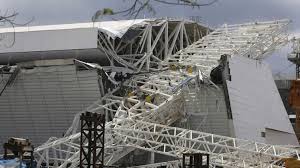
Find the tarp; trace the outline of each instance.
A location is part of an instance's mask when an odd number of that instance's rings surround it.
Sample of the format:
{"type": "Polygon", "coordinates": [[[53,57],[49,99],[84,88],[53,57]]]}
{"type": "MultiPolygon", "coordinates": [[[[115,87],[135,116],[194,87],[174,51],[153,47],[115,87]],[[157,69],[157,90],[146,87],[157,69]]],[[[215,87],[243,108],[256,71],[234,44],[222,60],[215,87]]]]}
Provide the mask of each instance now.
{"type": "Polygon", "coordinates": [[[26,166],[23,162],[21,165],[19,159],[14,159],[12,160],[0,160],[0,168],[26,168],[26,166]]]}

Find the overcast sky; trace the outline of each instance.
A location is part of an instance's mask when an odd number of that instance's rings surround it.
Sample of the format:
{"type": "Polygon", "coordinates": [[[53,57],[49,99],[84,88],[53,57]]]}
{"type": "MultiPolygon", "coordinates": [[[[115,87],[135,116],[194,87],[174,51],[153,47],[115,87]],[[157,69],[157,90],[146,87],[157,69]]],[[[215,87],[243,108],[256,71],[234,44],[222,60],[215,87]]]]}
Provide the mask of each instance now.
{"type": "MultiPolygon", "coordinates": [[[[297,34],[300,30],[300,0],[219,0],[218,2],[210,6],[193,9],[189,7],[177,7],[159,4],[153,4],[157,13],[155,16],[148,13],[146,11],[141,13],[140,18],[157,17],[183,17],[188,18],[192,16],[199,16],[202,22],[212,27],[216,27],[224,23],[239,23],[257,21],[280,19],[287,18],[293,21],[290,27],[290,32],[297,34]]],[[[7,10],[12,11],[16,11],[21,14],[18,17],[18,22],[24,22],[34,16],[34,21],[30,25],[59,24],[66,23],[85,22],[90,21],[92,16],[98,9],[110,7],[116,10],[120,10],[126,8],[126,3],[122,0],[0,0],[0,8],[2,13],[7,10]]],[[[279,51],[266,61],[271,64],[274,74],[279,72],[292,74],[294,67],[286,68],[290,64],[286,59],[287,49],[279,51]]],[[[127,0],[128,2],[132,2],[134,0],[127,0]]]]}

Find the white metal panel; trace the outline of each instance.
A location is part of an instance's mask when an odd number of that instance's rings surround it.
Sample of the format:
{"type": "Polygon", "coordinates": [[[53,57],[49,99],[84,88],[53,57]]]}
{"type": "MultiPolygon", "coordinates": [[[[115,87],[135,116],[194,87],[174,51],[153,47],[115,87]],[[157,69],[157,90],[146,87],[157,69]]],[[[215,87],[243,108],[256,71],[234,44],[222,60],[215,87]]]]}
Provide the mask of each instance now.
{"type": "Polygon", "coordinates": [[[265,132],[265,128],[268,128],[289,133],[294,135],[291,141],[285,141],[288,142],[295,142],[296,137],[283,104],[269,68],[266,64],[259,61],[250,59],[243,57],[236,56],[229,59],[229,65],[231,77],[231,81],[227,81],[229,97],[230,99],[235,134],[237,138],[242,138],[264,142],[265,142],[265,138],[261,136],[261,132],[265,132]]]}
{"type": "Polygon", "coordinates": [[[34,52],[38,51],[61,50],[67,50],[82,49],[97,48],[97,33],[98,33],[96,28],[87,28],[85,29],[80,29],[58,30],[36,31],[22,32],[18,32],[13,35],[13,33],[9,33],[6,37],[2,43],[9,45],[14,41],[14,44],[10,47],[7,48],[5,47],[0,50],[0,53],[19,52],[34,52]]]}
{"type": "Polygon", "coordinates": [[[35,32],[42,31],[61,30],[82,29],[89,28],[93,28],[102,30],[109,34],[109,35],[113,37],[117,37],[121,38],[131,26],[142,24],[144,23],[142,22],[150,21],[150,19],[135,19],[133,20],[123,20],[113,21],[93,22],[80,23],[66,24],[52,25],[32,26],[21,27],[9,28],[0,28],[0,33],[15,32],[35,32]]]}
{"type": "Polygon", "coordinates": [[[295,135],[290,133],[278,131],[276,130],[266,128],[265,131],[266,142],[269,144],[283,144],[281,145],[288,144],[298,144],[297,138],[296,140],[294,137],[295,135]]]}

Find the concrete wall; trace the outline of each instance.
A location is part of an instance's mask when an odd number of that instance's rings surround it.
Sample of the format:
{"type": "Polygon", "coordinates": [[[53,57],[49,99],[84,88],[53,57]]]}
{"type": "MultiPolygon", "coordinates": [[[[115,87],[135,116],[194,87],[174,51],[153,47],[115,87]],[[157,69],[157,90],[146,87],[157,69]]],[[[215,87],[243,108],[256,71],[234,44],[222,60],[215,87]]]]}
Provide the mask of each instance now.
{"type": "Polygon", "coordinates": [[[34,69],[22,70],[18,75],[13,84],[6,89],[0,99],[0,144],[4,143],[10,137],[22,137],[31,139],[34,145],[37,146],[47,140],[50,136],[54,136],[58,137],[62,136],[71,123],[75,114],[83,110],[100,97],[97,79],[97,74],[94,70],[76,71],[74,65],[62,65],[64,66],[36,67],[34,69]]]}

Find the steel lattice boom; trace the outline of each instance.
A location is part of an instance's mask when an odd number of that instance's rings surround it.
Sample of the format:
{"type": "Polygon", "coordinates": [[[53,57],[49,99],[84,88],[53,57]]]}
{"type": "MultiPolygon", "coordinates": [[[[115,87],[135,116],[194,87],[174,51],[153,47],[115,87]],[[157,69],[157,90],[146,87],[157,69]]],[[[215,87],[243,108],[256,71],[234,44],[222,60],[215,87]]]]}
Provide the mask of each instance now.
{"type": "Polygon", "coordinates": [[[122,137],[122,141],[123,145],[127,145],[146,150],[153,151],[171,156],[180,157],[185,152],[204,152],[212,155],[214,164],[215,165],[230,167],[271,167],[276,165],[280,159],[293,156],[299,158],[299,150],[277,146],[254,142],[252,141],[222,136],[185,129],[140,121],[125,119],[115,124],[113,128],[109,128],[113,133],[122,137]],[[139,146],[141,143],[146,145],[142,146],[139,146]]]}
{"type": "Polygon", "coordinates": [[[168,60],[169,64],[170,63],[193,66],[197,66],[205,75],[209,75],[211,69],[217,66],[221,55],[225,54],[232,55],[236,55],[248,57],[254,59],[262,59],[269,53],[273,51],[280,46],[285,44],[288,42],[287,27],[290,21],[288,20],[278,20],[280,21],[264,22],[260,22],[244,24],[232,25],[224,25],[201,39],[188,47],[171,56],[168,60]]]}

